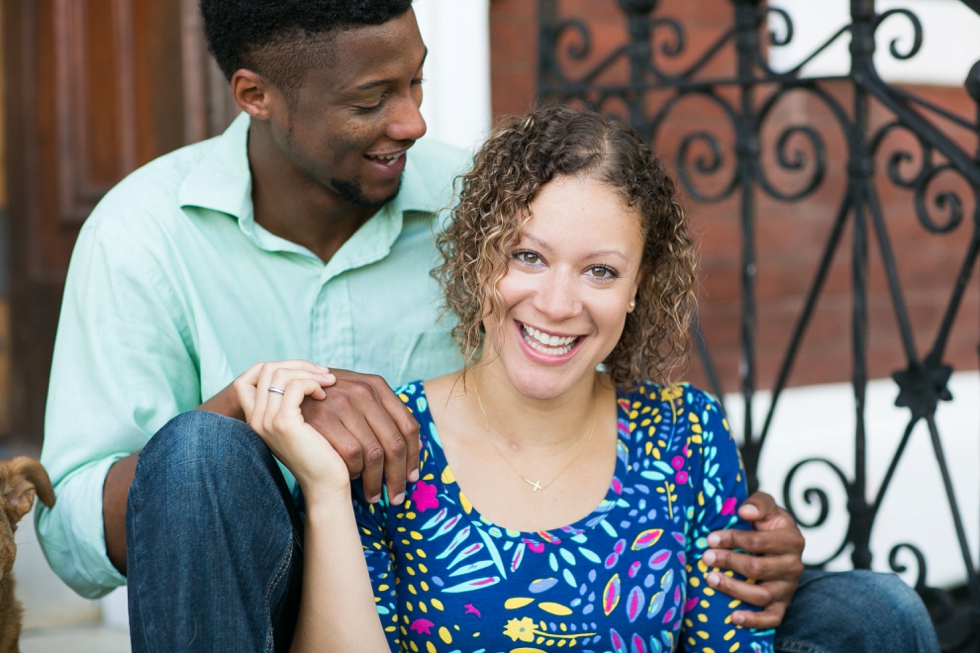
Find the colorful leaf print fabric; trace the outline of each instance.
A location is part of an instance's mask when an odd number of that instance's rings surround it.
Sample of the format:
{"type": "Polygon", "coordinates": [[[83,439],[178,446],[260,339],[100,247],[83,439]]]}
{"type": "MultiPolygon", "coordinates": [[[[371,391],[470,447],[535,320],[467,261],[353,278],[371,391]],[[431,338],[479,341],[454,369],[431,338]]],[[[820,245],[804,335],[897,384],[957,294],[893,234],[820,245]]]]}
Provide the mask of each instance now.
{"type": "Polygon", "coordinates": [[[520,532],[501,528],[483,519],[460,490],[446,461],[420,381],[395,390],[421,424],[422,464],[420,480],[410,486],[404,505],[368,504],[355,483],[355,509],[379,611],[392,650],[417,652],[530,653],[568,649],[598,653],[658,653],[663,651],[771,653],[772,632],[737,628],[730,620],[732,610],[752,608],[711,589],[705,581],[709,570],[701,560],[708,532],[725,528],[749,528],[734,512],[747,495],[737,448],[716,402],[703,392],[687,385],[662,388],[648,383],[619,398],[617,465],[607,496],[589,516],[564,528],[539,532],[520,532]]]}

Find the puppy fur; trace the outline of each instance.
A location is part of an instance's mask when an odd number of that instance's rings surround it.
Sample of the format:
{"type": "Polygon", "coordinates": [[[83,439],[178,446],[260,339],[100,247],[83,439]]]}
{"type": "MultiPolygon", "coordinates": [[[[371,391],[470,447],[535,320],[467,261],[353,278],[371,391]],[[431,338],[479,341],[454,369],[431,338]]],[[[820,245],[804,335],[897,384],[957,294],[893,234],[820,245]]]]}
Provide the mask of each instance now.
{"type": "Polygon", "coordinates": [[[14,581],[12,569],[16,553],[16,545],[14,537],[18,522],[30,511],[36,495],[46,506],[51,507],[55,501],[54,492],[48,475],[39,462],[23,455],[7,461],[0,461],[0,558],[0,653],[19,653],[19,641],[21,629],[22,607],[14,595],[14,581]]]}

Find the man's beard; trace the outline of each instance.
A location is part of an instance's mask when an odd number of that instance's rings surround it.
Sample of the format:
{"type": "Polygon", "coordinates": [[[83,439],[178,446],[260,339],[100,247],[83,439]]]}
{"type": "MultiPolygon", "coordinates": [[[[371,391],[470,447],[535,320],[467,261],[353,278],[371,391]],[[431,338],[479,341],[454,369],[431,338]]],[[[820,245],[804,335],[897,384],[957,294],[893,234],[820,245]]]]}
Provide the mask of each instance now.
{"type": "Polygon", "coordinates": [[[368,210],[377,210],[395,198],[400,190],[401,184],[401,178],[399,178],[398,186],[393,193],[381,199],[368,197],[364,194],[357,181],[331,180],[331,184],[335,192],[343,199],[358,208],[368,210]]]}

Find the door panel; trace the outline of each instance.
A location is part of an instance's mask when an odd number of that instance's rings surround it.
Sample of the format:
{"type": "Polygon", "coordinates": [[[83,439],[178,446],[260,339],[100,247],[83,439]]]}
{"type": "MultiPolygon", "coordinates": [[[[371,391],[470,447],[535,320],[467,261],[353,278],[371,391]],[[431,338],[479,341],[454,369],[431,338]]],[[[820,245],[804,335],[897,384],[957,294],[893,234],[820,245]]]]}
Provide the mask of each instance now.
{"type": "Polygon", "coordinates": [[[220,131],[230,121],[232,104],[220,77],[207,57],[195,0],[3,0],[6,95],[7,176],[9,193],[11,350],[11,435],[40,442],[52,347],[68,261],[81,224],[104,193],[135,168],[164,153],[220,131]]]}

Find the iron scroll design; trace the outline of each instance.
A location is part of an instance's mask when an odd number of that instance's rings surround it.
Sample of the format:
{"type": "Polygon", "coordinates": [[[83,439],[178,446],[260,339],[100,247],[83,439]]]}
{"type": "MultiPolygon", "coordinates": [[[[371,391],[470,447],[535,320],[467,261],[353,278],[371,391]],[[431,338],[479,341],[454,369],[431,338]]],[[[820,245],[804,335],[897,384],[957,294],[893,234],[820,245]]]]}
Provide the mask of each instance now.
{"type": "MultiPolygon", "coordinates": [[[[793,491],[798,471],[813,465],[828,467],[847,494],[848,528],[838,550],[823,563],[851,547],[854,568],[871,568],[870,539],[875,520],[916,425],[925,423],[937,462],[966,572],[965,600],[956,604],[948,594],[925,586],[926,562],[923,553],[910,543],[896,543],[889,556],[890,569],[901,573],[900,553],[911,553],[917,564],[916,588],[930,607],[945,651],[975,650],[980,632],[980,581],[953,486],[935,415],[938,403],[952,398],[947,385],[953,368],[943,361],[951,331],[980,252],[980,60],[972,68],[964,86],[978,111],[966,118],[882,80],[874,64],[877,30],[887,22],[904,20],[913,38],[889,42],[889,56],[902,60],[916,57],[923,43],[923,24],[915,13],[901,7],[877,14],[873,0],[850,0],[850,20],[789,70],[775,71],[768,64],[767,49],[791,44],[798,30],[787,11],[755,0],[731,0],[734,21],[700,52],[690,53],[691,42],[681,21],[656,14],[659,0],[617,0],[626,21],[628,39],[596,62],[591,28],[584,19],[559,16],[559,0],[538,0],[541,13],[539,87],[541,101],[576,102],[596,110],[617,113],[656,146],[668,119],[685,99],[695,97],[715,107],[730,138],[724,138],[717,123],[696,127],[679,137],[672,162],[687,196],[698,202],[715,203],[738,198],[740,224],[741,350],[740,386],[745,408],[742,451],[750,490],[758,488],[758,463],[771,429],[776,408],[789,379],[836,253],[850,245],[852,317],[850,326],[855,425],[853,477],[824,458],[809,458],[794,465],[784,481],[783,498],[787,508],[799,522],[793,491]],[[760,422],[751,401],[757,390],[757,197],[760,193],[779,202],[794,203],[812,197],[824,183],[830,161],[825,126],[801,123],[775,124],[776,106],[788,93],[802,93],[828,113],[846,151],[847,182],[776,375],[770,404],[760,422]],[[912,193],[915,216],[926,234],[946,235],[972,217],[972,232],[938,330],[926,352],[919,352],[876,179],[912,193]],[[876,244],[904,357],[892,377],[900,390],[896,404],[909,410],[908,422],[881,483],[870,500],[867,476],[866,398],[868,379],[869,260],[876,244]],[[804,66],[840,40],[849,36],[850,70],[844,75],[818,77],[803,75],[804,66]],[[978,150],[971,153],[947,134],[949,127],[978,137],[978,150]],[[937,178],[953,175],[969,191],[935,190],[937,178]],[[776,129],[771,158],[762,157],[763,129],[776,129]],[[717,76],[723,57],[734,57],[736,71],[733,75],[717,76]],[[883,124],[872,126],[871,109],[874,102],[890,116],[883,124]],[[827,88],[829,83],[845,84],[852,90],[847,102],[827,88]],[[735,161],[727,173],[723,160],[732,151],[735,161]],[[958,626],[944,633],[941,625],[958,618],[958,626]],[[893,146],[899,133],[910,145],[893,146]],[[783,185],[787,177],[797,180],[791,189],[783,185]],[[888,162],[877,170],[876,159],[888,162]]],[[[694,341],[713,394],[722,397],[720,379],[703,334],[696,324],[694,341]]],[[[806,526],[820,526],[831,512],[826,490],[807,486],[801,496],[818,514],[806,526]]],[[[980,0],[961,1],[980,15],[980,0]]]]}

